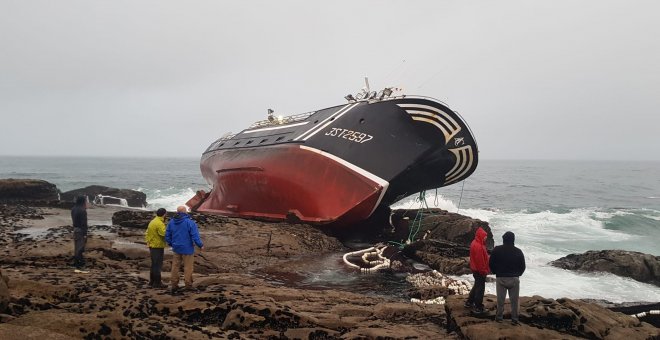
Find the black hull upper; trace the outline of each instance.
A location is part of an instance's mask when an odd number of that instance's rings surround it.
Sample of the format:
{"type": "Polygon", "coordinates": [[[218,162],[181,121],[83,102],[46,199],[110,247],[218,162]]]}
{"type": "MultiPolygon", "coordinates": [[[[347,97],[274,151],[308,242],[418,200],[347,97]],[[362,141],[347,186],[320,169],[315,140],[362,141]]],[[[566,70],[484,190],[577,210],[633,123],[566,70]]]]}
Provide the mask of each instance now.
{"type": "MultiPolygon", "coordinates": [[[[333,155],[386,182],[386,190],[379,203],[389,205],[411,194],[456,183],[468,177],[475,171],[478,161],[478,151],[476,143],[467,125],[460,116],[441,103],[430,98],[416,97],[398,97],[380,101],[361,101],[319,110],[294,119],[274,120],[245,130],[233,136],[216,141],[205,152],[202,159],[233,149],[255,148],[285,144],[298,144],[333,155]]],[[[205,176],[210,185],[214,179],[205,176]]]]}

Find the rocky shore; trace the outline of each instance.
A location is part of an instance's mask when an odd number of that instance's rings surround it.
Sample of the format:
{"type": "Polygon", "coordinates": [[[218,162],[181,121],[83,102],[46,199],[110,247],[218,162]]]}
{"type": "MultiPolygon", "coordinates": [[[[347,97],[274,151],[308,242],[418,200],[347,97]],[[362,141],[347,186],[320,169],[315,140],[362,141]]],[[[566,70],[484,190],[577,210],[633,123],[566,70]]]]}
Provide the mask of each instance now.
{"type": "MultiPolygon", "coordinates": [[[[521,296],[520,326],[494,322],[495,295],[485,296],[486,313],[476,314],[463,307],[469,286],[448,276],[467,273],[468,245],[477,226],[485,228],[492,243],[492,233],[485,222],[440,210],[425,211],[416,226],[410,223],[417,215],[417,211],[395,211],[392,217],[395,228],[377,228],[379,222],[371,221],[372,238],[356,240],[345,234],[335,235],[308,225],[254,221],[193,213],[192,217],[198,222],[206,250],[195,255],[194,290],[171,293],[168,289],[152,289],[147,286],[150,259],[143,237],[144,228],[154,213],[141,210],[123,210],[119,207],[92,205],[88,210],[90,233],[86,252],[88,273],[76,273],[70,265],[73,243],[69,210],[61,207],[61,203],[29,205],[23,202],[0,204],[0,338],[49,339],[207,339],[211,338],[260,339],[404,339],[535,339],[539,338],[638,339],[660,339],[660,329],[629,315],[637,312],[633,309],[612,311],[623,306],[607,306],[606,302],[521,296]],[[386,240],[400,241],[413,230],[421,240],[389,253],[394,270],[368,274],[357,273],[342,262],[342,254],[386,240]]],[[[166,249],[163,279],[168,281],[171,253],[166,249]]]]}

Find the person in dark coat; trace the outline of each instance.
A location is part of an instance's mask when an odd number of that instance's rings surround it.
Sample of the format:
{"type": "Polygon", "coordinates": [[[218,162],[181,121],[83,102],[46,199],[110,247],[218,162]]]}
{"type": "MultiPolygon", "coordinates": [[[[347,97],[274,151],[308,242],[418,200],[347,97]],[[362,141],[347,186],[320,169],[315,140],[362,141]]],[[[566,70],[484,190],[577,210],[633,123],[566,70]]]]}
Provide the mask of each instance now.
{"type": "Polygon", "coordinates": [[[85,264],[83,256],[87,239],[88,228],[87,211],[86,212],[87,204],[87,200],[86,196],[78,196],[75,200],[74,206],[71,211],[74,239],[74,247],[73,266],[79,269],[83,268],[85,264]]]}
{"type": "Polygon", "coordinates": [[[465,304],[466,308],[474,307],[474,311],[478,313],[483,312],[483,298],[485,290],[485,280],[490,271],[489,266],[489,257],[486,246],[487,233],[480,227],[475,231],[475,237],[470,246],[470,266],[475,282],[470,292],[467,300],[465,304]]]}
{"type": "Polygon", "coordinates": [[[511,305],[511,321],[514,325],[518,324],[519,296],[519,278],[524,272],[526,268],[525,260],[523,252],[518,248],[514,246],[515,236],[513,232],[507,231],[503,236],[503,245],[495,247],[491,254],[489,263],[492,273],[496,275],[496,286],[497,302],[496,321],[501,322],[503,318],[503,308],[507,292],[508,292],[511,305]]]}

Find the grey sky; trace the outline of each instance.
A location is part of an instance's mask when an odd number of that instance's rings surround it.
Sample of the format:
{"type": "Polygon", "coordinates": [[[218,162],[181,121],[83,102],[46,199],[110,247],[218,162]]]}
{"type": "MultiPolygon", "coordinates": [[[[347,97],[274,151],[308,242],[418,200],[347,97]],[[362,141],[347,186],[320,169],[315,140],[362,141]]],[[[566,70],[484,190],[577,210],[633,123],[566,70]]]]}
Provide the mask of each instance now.
{"type": "Polygon", "coordinates": [[[64,1],[1,0],[0,5],[0,155],[199,156],[212,141],[228,131],[237,132],[265,116],[268,107],[282,114],[294,114],[340,104],[345,94],[358,91],[366,74],[373,88],[394,85],[403,86],[407,94],[428,95],[442,100],[464,117],[474,132],[483,159],[579,159],[660,160],[660,20],[660,3],[653,1],[397,1],[64,1]]]}

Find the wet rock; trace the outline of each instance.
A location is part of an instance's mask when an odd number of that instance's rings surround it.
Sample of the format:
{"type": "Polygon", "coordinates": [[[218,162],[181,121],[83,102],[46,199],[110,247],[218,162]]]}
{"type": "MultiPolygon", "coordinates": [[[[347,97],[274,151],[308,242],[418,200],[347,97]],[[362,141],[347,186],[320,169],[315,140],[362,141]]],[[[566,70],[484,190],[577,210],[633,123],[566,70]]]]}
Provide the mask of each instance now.
{"type": "Polygon", "coordinates": [[[638,281],[652,284],[660,286],[660,256],[655,256],[638,252],[621,250],[603,250],[599,251],[588,251],[582,254],[571,254],[549,263],[554,266],[565,269],[592,272],[608,272],[613,274],[632,278],[638,281]]]}
{"type": "Polygon", "coordinates": [[[59,200],[59,191],[56,186],[56,185],[43,180],[33,179],[0,179],[0,201],[10,202],[17,201],[52,200],[59,200]]]}
{"type": "Polygon", "coordinates": [[[442,273],[454,275],[462,275],[471,273],[469,266],[469,247],[464,245],[442,240],[427,239],[411,243],[404,248],[403,253],[407,256],[415,260],[426,264],[430,267],[442,273]]]}
{"type": "MultiPolygon", "coordinates": [[[[139,210],[123,210],[115,212],[112,216],[112,221],[113,225],[124,226],[122,227],[143,229],[147,227],[148,223],[155,217],[155,212],[139,210]]],[[[229,218],[218,215],[201,214],[199,213],[192,212],[188,214],[199,226],[210,225],[215,225],[229,221],[229,218]]],[[[242,220],[244,224],[257,223],[263,224],[264,222],[246,220],[242,220]]],[[[168,220],[175,216],[175,212],[168,212],[166,216],[168,220]]]]}
{"type": "Polygon", "coordinates": [[[439,209],[409,210],[400,209],[393,211],[392,220],[397,234],[402,228],[407,238],[407,231],[418,226],[417,239],[427,239],[442,240],[464,245],[469,246],[473,239],[476,231],[478,227],[482,227],[487,233],[487,237],[486,244],[488,249],[492,249],[494,245],[493,235],[487,222],[439,209]]]}
{"type": "Polygon", "coordinates": [[[520,298],[519,325],[513,325],[509,322],[510,316],[510,306],[506,303],[504,309],[504,323],[495,323],[494,318],[496,303],[496,296],[486,295],[484,302],[484,306],[487,312],[482,314],[474,314],[463,306],[467,296],[452,295],[448,298],[445,305],[448,321],[448,331],[455,331],[467,339],[502,339],[507,338],[526,339],[557,338],[568,339],[580,338],[599,339],[650,339],[657,338],[660,334],[656,328],[633,317],[620,313],[614,312],[600,306],[577,300],[565,299],[548,299],[538,296],[520,298]]]}
{"type": "MultiPolygon", "coordinates": [[[[541,335],[549,339],[579,337],[598,338],[593,328],[589,334],[580,330],[556,331],[560,326],[568,329],[566,319],[573,313],[587,319],[580,324],[585,331],[590,324],[600,327],[608,322],[589,315],[588,307],[576,307],[552,300],[539,298],[532,304],[524,304],[523,326],[513,327],[509,323],[495,324],[490,313],[482,318],[471,316],[461,321],[459,331],[446,333],[447,315],[443,305],[410,303],[401,300],[396,291],[379,283],[379,276],[373,275],[373,289],[366,293],[353,284],[320,289],[309,286],[305,278],[311,266],[318,266],[313,271],[331,270],[346,250],[340,242],[311,226],[303,224],[269,223],[211,215],[190,214],[198,222],[206,250],[195,254],[194,289],[170,292],[166,289],[148,287],[149,265],[143,229],[154,213],[142,210],[125,219],[136,228],[91,226],[88,242],[86,273],[74,272],[69,266],[71,247],[71,228],[57,227],[63,221],[70,221],[69,210],[51,209],[43,213],[46,220],[39,223],[62,231],[50,233],[45,240],[28,241],[40,248],[24,247],[29,242],[16,239],[0,227],[0,240],[8,243],[0,252],[3,272],[11,274],[11,300],[6,316],[0,315],[0,339],[29,338],[103,339],[108,338],[149,339],[207,339],[218,338],[255,339],[308,338],[457,339],[463,334],[507,338],[532,338],[541,335]]],[[[625,323],[612,323],[608,333],[627,339],[644,338],[649,332],[645,325],[632,318],[636,333],[632,334],[625,323]]],[[[460,321],[465,296],[453,295],[449,288],[443,291],[435,284],[418,292],[419,297],[447,296],[457,300],[452,310],[460,321]]],[[[422,243],[416,250],[434,250],[448,256],[465,256],[466,245],[448,247],[434,239],[436,249],[422,243]]],[[[95,220],[107,221],[117,209],[89,209],[95,220]]],[[[168,284],[171,255],[166,249],[162,283],[168,284]]],[[[486,307],[494,310],[495,298],[491,294],[485,298],[486,307]]],[[[613,313],[624,319],[631,318],[620,313],[613,313]]],[[[341,270],[332,275],[343,275],[341,270]]]]}
{"type": "Polygon", "coordinates": [[[155,214],[154,212],[137,211],[129,210],[120,210],[122,211],[115,212],[112,216],[112,221],[113,225],[124,226],[122,227],[133,228],[146,229],[150,221],[154,218],[155,214]]]}
{"type": "Polygon", "coordinates": [[[147,203],[145,193],[139,191],[128,189],[120,189],[97,185],[93,185],[84,188],[68,191],[61,194],[61,201],[73,201],[77,196],[86,195],[91,203],[97,195],[111,196],[107,198],[104,198],[104,204],[117,204],[117,198],[126,200],[129,207],[146,207],[147,203]],[[110,200],[105,203],[105,199],[110,200]]]}
{"type": "Polygon", "coordinates": [[[6,312],[5,311],[10,301],[10,298],[8,285],[9,281],[8,277],[3,274],[1,268],[0,271],[0,313],[6,312]]]}
{"type": "Polygon", "coordinates": [[[234,309],[228,313],[222,325],[222,328],[228,330],[228,329],[237,330],[245,330],[251,327],[255,323],[262,322],[266,319],[261,316],[252,314],[239,309],[234,309]]]}
{"type": "Polygon", "coordinates": [[[623,313],[629,315],[637,315],[636,317],[641,321],[651,324],[656,327],[660,328],[660,314],[652,314],[648,312],[652,311],[656,311],[660,310],[660,303],[637,303],[633,304],[629,303],[625,303],[623,304],[616,304],[612,306],[607,306],[607,308],[613,311],[623,313]]]}

